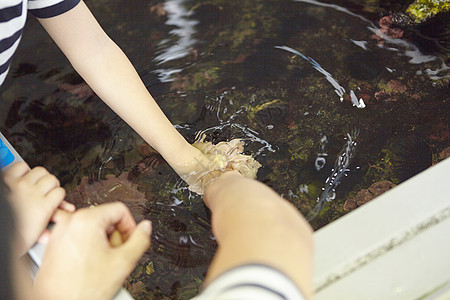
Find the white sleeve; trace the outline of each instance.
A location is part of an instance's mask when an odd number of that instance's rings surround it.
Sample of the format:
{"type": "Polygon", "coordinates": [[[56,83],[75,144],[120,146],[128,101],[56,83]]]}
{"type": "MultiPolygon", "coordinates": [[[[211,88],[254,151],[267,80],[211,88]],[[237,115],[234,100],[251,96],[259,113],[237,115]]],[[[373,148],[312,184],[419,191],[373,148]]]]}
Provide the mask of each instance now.
{"type": "Polygon", "coordinates": [[[234,268],[221,275],[210,283],[201,293],[192,299],[193,300],[246,300],[283,300],[304,300],[305,298],[299,289],[291,279],[281,272],[275,269],[265,265],[253,264],[249,264],[234,268]]]}
{"type": "Polygon", "coordinates": [[[48,18],[63,14],[76,6],[81,0],[25,0],[29,2],[28,3],[28,10],[35,16],[39,18],[48,18]]]}

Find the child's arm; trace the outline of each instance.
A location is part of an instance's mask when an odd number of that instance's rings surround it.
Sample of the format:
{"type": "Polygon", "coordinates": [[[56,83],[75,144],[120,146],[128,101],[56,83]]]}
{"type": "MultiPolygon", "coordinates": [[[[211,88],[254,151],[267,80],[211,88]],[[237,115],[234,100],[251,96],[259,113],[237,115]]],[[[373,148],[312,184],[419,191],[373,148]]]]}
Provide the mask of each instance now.
{"type": "Polygon", "coordinates": [[[308,299],[312,296],[312,254],[313,244],[311,227],[294,206],[289,203],[267,186],[255,180],[245,178],[236,172],[223,173],[217,180],[207,185],[204,199],[206,204],[212,212],[212,229],[219,246],[207,274],[206,282],[209,282],[225,271],[237,266],[252,263],[261,263],[274,267],[289,276],[301,289],[308,299]]]}
{"type": "Polygon", "coordinates": [[[73,66],[99,97],[130,125],[134,130],[156,149],[180,176],[196,171],[202,166],[197,162],[205,159],[202,153],[188,143],[177,131],[166,117],[149,93],[129,60],[116,44],[110,39],[102,29],[82,0],[76,7],[61,15],[51,18],[39,19],[40,22],[70,61],[73,66]]]}

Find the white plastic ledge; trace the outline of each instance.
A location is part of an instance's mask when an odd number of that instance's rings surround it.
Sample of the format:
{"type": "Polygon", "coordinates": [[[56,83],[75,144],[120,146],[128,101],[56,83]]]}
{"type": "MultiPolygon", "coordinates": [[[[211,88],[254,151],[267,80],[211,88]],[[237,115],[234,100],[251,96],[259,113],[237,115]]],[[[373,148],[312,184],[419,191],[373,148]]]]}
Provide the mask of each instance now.
{"type": "Polygon", "coordinates": [[[314,284],[316,292],[315,300],[371,300],[375,300],[450,299],[450,157],[403,183],[370,202],[315,232],[315,265],[314,284]]]}

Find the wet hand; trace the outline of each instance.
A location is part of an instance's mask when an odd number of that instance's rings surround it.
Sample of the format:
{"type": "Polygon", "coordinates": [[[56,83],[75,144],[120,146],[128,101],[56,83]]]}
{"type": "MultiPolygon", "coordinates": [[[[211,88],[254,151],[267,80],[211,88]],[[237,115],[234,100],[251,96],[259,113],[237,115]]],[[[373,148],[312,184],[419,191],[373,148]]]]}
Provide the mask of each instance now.
{"type": "Polygon", "coordinates": [[[197,152],[193,157],[192,163],[185,165],[183,172],[178,172],[182,179],[186,181],[189,185],[190,190],[201,195],[205,192],[206,186],[218,178],[222,174],[229,171],[237,171],[245,177],[251,178],[255,178],[260,165],[252,156],[243,154],[244,148],[244,142],[239,139],[234,139],[228,142],[221,142],[217,144],[213,144],[210,142],[205,142],[203,136],[192,145],[197,152]]]}
{"type": "Polygon", "coordinates": [[[61,213],[55,214],[55,225],[51,233],[43,259],[41,267],[37,274],[34,285],[36,295],[39,295],[38,299],[111,299],[134,268],[140,257],[150,246],[151,223],[146,219],[137,225],[128,209],[123,203],[116,202],[78,210],[74,214],[61,213]]]}
{"type": "Polygon", "coordinates": [[[20,162],[12,165],[4,175],[4,180],[10,190],[10,200],[16,215],[19,231],[24,241],[27,250],[37,241],[39,237],[45,230],[52,217],[56,210],[63,210],[69,212],[73,212],[76,208],[71,204],[65,201],[65,190],[61,187],[58,179],[42,167],[36,167],[31,170],[26,163],[20,162]]]}

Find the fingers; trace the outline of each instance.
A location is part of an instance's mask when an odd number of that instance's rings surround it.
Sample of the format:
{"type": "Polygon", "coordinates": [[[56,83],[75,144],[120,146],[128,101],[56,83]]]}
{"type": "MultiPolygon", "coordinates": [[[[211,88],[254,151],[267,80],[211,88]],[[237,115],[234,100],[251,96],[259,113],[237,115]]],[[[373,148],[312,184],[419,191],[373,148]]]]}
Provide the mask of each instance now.
{"type": "Polygon", "coordinates": [[[97,219],[98,225],[110,235],[114,230],[118,230],[122,236],[124,240],[127,240],[131,233],[135,229],[136,225],[135,221],[130,212],[127,206],[121,202],[115,202],[111,203],[107,203],[88,210],[93,211],[92,213],[97,216],[92,216],[97,219]]]}
{"type": "MultiPolygon", "coordinates": [[[[7,183],[11,183],[19,179],[23,179],[29,184],[34,184],[38,181],[43,177],[50,174],[45,168],[41,167],[36,167],[31,170],[26,163],[22,162],[18,162],[13,165],[5,174],[5,180],[7,183]]],[[[48,183],[47,181],[43,183],[48,183]]]]}
{"type": "Polygon", "coordinates": [[[4,179],[5,183],[10,187],[12,183],[19,178],[23,177],[24,175],[30,171],[30,169],[28,165],[24,162],[19,162],[15,163],[6,171],[4,175],[4,179]]]}
{"type": "Polygon", "coordinates": [[[24,178],[30,182],[33,182],[39,191],[44,195],[46,195],[54,189],[60,187],[60,183],[58,179],[54,175],[49,173],[47,170],[39,168],[33,168],[24,178]]]}
{"type": "MultiPolygon", "coordinates": [[[[60,204],[58,208],[67,212],[75,212],[76,208],[74,204],[71,203],[64,200],[60,203],[60,204]]],[[[65,190],[64,193],[65,195],[65,190]]]]}
{"type": "MultiPolygon", "coordinates": [[[[45,195],[49,202],[50,202],[57,205],[56,206],[55,208],[61,206],[64,198],[65,198],[66,193],[65,189],[59,186],[58,187],[54,187],[48,191],[45,195]]],[[[67,206],[69,205],[65,204],[63,205],[67,205],[67,206]]]]}
{"type": "MultiPolygon", "coordinates": [[[[13,165],[5,174],[4,180],[10,187],[16,182],[20,184],[27,184],[31,186],[36,186],[37,190],[45,196],[56,188],[60,188],[60,183],[58,179],[54,175],[49,173],[45,168],[41,167],[36,167],[31,170],[26,163],[22,162],[18,162],[13,165]]],[[[62,195],[61,190],[56,193],[58,195],[62,195]]],[[[65,191],[62,199],[61,197],[61,202],[65,195],[65,191]]]]}
{"type": "Polygon", "coordinates": [[[71,215],[72,214],[64,210],[58,209],[57,209],[51,218],[51,221],[55,223],[61,223],[67,221],[71,215]]]}
{"type": "MultiPolygon", "coordinates": [[[[54,185],[54,180],[57,180],[55,176],[55,178],[45,178],[49,175],[54,177],[54,175],[52,175],[43,167],[37,166],[39,167],[35,167],[28,172],[23,176],[26,181],[31,184],[37,184],[40,180],[44,179],[44,184],[47,183],[53,183],[54,185]]],[[[58,184],[59,186],[59,182],[58,180],[58,184]]]]}
{"type": "Polygon", "coordinates": [[[142,255],[147,251],[150,246],[150,237],[152,230],[152,223],[148,220],[142,220],[136,227],[126,242],[117,248],[124,260],[125,266],[131,272],[142,255]]]}
{"type": "Polygon", "coordinates": [[[52,189],[48,194],[44,196],[40,202],[38,207],[35,209],[39,209],[42,213],[43,218],[45,218],[47,223],[48,222],[49,222],[53,215],[60,205],[64,198],[66,193],[64,189],[61,187],[59,187],[52,189]]]}

